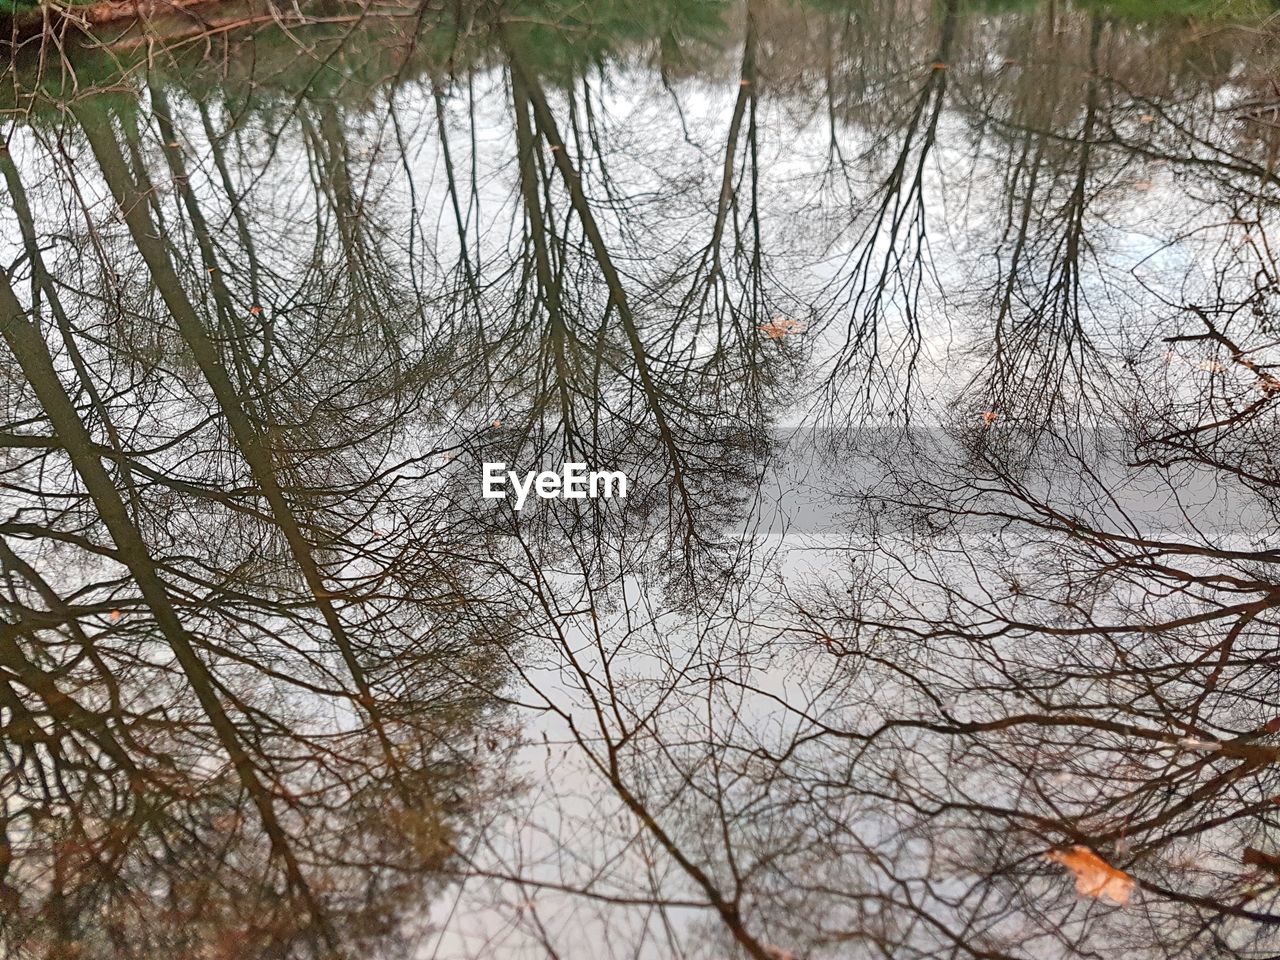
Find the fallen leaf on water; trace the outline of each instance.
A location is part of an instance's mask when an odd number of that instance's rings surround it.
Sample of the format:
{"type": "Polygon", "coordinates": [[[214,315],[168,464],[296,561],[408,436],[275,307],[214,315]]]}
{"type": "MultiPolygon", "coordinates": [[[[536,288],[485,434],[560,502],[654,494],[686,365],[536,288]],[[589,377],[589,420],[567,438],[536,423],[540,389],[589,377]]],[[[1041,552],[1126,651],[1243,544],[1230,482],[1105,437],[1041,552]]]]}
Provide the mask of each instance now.
{"type": "Polygon", "coordinates": [[[944,62],[940,61],[936,61],[931,64],[931,69],[935,71],[942,71],[948,69],[948,65],[944,62]]]}
{"type": "Polygon", "coordinates": [[[1135,882],[1128,874],[1111,866],[1090,849],[1082,845],[1076,845],[1066,850],[1054,850],[1045,854],[1045,858],[1068,868],[1076,876],[1076,889],[1080,895],[1109,900],[1120,905],[1128,904],[1135,882]]]}
{"type": "Polygon", "coordinates": [[[223,833],[230,833],[238,830],[244,825],[244,819],[242,815],[238,813],[228,813],[215,816],[211,822],[211,826],[216,830],[223,833]]]}
{"type": "Polygon", "coordinates": [[[998,418],[999,414],[995,411],[985,411],[982,416],[984,427],[988,427],[994,423],[998,418]]]}
{"type": "Polygon", "coordinates": [[[779,339],[793,334],[802,332],[805,328],[804,324],[791,318],[778,316],[764,324],[760,325],[759,329],[771,339],[779,339]]]}
{"type": "Polygon", "coordinates": [[[122,616],[121,611],[117,609],[110,612],[109,617],[112,622],[116,622],[120,620],[122,616]]]}
{"type": "Polygon", "coordinates": [[[263,309],[260,305],[256,305],[256,304],[250,307],[250,311],[251,315],[255,316],[262,315],[263,309]]]}

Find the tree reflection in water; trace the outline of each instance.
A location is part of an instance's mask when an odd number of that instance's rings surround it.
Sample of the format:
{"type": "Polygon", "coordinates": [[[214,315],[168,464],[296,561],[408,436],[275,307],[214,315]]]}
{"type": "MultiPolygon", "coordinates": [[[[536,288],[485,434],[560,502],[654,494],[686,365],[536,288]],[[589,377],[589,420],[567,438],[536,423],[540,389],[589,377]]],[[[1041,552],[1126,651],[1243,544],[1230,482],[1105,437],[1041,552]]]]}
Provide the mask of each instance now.
{"type": "Polygon", "coordinates": [[[1244,4],[1138,20],[1128,4],[742,3],[541,3],[227,13],[226,21],[156,20],[95,49],[67,33],[16,48],[7,78],[4,229],[0,708],[4,739],[0,941],[16,957],[838,957],[1271,956],[1277,944],[1278,663],[1275,272],[1268,231],[1277,189],[1273,30],[1244,4]],[[547,502],[519,513],[478,496],[481,461],[626,469],[629,499],[547,502]]]}

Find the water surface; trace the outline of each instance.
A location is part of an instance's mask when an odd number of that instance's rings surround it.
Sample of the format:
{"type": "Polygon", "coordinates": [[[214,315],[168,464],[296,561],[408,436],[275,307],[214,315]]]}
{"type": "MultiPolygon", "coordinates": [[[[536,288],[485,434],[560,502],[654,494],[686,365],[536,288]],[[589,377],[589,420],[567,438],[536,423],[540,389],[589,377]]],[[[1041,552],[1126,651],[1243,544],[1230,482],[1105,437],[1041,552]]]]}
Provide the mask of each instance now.
{"type": "Polygon", "coordinates": [[[1279,953],[1280,513],[1276,260],[1268,234],[1280,200],[1279,47],[1268,7],[1246,3],[974,3],[946,0],[527,3],[431,6],[224,6],[23,42],[5,72],[0,304],[0,734],[0,946],[11,957],[837,958],[1264,957],[1279,953]],[[482,462],[527,469],[573,461],[630,475],[627,498],[514,504],[480,498],[482,462]]]}

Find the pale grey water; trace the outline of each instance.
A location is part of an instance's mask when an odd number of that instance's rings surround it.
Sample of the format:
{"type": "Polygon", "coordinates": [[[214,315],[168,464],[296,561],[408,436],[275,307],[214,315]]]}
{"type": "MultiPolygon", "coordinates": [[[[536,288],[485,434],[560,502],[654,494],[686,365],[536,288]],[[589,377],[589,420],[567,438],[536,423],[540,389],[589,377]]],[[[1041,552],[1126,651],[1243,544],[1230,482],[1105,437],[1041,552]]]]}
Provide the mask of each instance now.
{"type": "Polygon", "coordinates": [[[233,30],[163,19],[154,46],[20,48],[8,74],[0,307],[3,390],[0,727],[5,746],[0,944],[13,957],[884,957],[1267,956],[1276,952],[1277,558],[1273,215],[1276,155],[1273,27],[1262,7],[1208,4],[1141,20],[1120,4],[752,3],[307,10],[233,30]],[[626,500],[546,501],[519,512],[479,496],[484,460],[527,468],[579,461],[630,475],[626,500]],[[1134,881],[1127,904],[1093,896],[1044,854],[1080,846],[1134,881]]]}

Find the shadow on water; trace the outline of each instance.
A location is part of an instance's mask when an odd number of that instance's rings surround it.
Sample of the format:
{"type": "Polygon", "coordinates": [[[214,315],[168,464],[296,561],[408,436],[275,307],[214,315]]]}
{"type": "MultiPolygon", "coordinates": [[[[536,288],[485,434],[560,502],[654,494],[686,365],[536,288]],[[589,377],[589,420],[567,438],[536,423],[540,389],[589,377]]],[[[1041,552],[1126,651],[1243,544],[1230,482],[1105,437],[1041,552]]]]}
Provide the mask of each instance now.
{"type": "Polygon", "coordinates": [[[13,957],[874,957],[1271,956],[1278,951],[1280,736],[1277,298],[1270,224],[1277,198],[1280,48],[1265,4],[1195,1],[1155,16],[1136,4],[935,0],[648,2],[197,7],[80,32],[70,20],[13,48],[4,84],[0,264],[0,736],[0,944],[13,957]],[[481,496],[483,463],[524,471],[572,462],[629,476],[626,498],[514,502],[481,496]]]}

